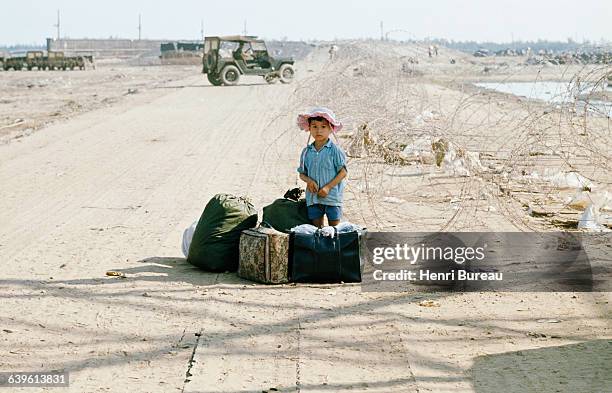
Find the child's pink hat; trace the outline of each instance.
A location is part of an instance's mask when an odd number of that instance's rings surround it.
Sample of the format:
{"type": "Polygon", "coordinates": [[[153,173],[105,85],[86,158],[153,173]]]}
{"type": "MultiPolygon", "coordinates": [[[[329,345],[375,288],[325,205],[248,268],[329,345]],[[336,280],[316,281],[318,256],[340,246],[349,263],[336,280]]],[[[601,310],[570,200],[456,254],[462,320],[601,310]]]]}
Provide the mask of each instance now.
{"type": "Polygon", "coordinates": [[[330,124],[334,133],[340,131],[343,126],[341,122],[336,119],[334,112],[327,108],[323,107],[317,107],[312,109],[306,113],[299,114],[297,118],[297,124],[299,128],[305,131],[309,131],[309,124],[308,119],[314,117],[322,117],[326,119],[330,124]]]}

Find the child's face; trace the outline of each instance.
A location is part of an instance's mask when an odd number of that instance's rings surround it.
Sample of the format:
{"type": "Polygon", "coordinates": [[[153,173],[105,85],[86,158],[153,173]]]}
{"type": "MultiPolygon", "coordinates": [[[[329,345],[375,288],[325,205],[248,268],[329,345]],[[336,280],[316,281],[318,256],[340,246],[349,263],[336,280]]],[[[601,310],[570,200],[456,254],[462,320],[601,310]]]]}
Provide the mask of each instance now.
{"type": "Polygon", "coordinates": [[[327,120],[311,120],[309,124],[309,130],[311,135],[315,141],[320,142],[326,141],[329,137],[329,136],[332,131],[330,124],[327,120]]]}

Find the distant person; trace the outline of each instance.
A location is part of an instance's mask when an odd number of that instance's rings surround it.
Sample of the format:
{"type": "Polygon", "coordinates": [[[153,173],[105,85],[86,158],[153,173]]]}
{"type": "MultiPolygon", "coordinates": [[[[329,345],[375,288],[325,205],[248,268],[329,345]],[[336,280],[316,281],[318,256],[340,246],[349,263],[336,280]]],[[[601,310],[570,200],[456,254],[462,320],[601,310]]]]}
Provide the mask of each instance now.
{"type": "Polygon", "coordinates": [[[343,124],[336,119],[335,115],[329,108],[319,107],[298,116],[297,121],[299,128],[310,133],[314,141],[303,149],[300,158],[300,164],[298,170],[300,179],[306,183],[306,201],[309,218],[316,227],[323,227],[325,215],[330,226],[338,225],[342,216],[342,208],[344,180],[347,174],[346,161],[346,156],[343,150],[330,139],[330,135],[341,130],[343,124]]]}
{"type": "Polygon", "coordinates": [[[430,45],[428,48],[428,56],[431,58],[432,57],[433,47],[430,45]]]}
{"type": "Polygon", "coordinates": [[[333,43],[330,47],[329,52],[329,60],[332,61],[334,60],[335,54],[337,50],[337,46],[334,44],[333,43]]]}
{"type": "Polygon", "coordinates": [[[434,45],[434,48],[435,56],[438,56],[438,45],[434,45]]]}

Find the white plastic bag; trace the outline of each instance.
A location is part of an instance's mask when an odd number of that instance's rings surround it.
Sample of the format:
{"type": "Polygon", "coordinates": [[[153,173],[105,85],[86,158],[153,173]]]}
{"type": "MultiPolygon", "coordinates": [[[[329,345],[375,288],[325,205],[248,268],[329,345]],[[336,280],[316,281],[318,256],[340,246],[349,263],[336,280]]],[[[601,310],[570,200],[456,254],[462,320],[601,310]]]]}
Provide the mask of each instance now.
{"type": "Polygon", "coordinates": [[[326,237],[332,237],[336,234],[335,233],[334,227],[330,226],[326,226],[322,228],[321,229],[321,233],[326,237]]]}
{"type": "Polygon", "coordinates": [[[558,188],[563,189],[582,189],[587,188],[592,189],[594,184],[583,176],[576,172],[558,172],[551,175],[544,176],[545,179],[549,181],[558,188]]]}
{"type": "MultiPolygon", "coordinates": [[[[295,233],[311,235],[315,233],[318,229],[316,226],[308,224],[302,224],[291,229],[291,231],[295,233]]],[[[330,226],[326,226],[320,229],[323,236],[329,237],[333,237],[335,233],[334,228],[330,226]]]]}
{"type": "Polygon", "coordinates": [[[402,151],[400,155],[407,159],[413,159],[420,160],[424,164],[432,164],[436,161],[431,147],[431,138],[422,137],[417,139],[412,143],[407,145],[402,151]]]}
{"type": "Polygon", "coordinates": [[[189,250],[198,221],[195,221],[191,226],[185,229],[183,234],[182,241],[182,250],[183,254],[187,259],[189,250]]]}
{"type": "Polygon", "coordinates": [[[446,173],[453,176],[466,177],[470,177],[470,172],[464,158],[458,156],[456,149],[451,144],[445,154],[442,165],[446,173]]]}
{"type": "Polygon", "coordinates": [[[361,226],[347,222],[342,222],[336,226],[338,233],[347,233],[355,231],[363,231],[363,229],[361,226]]]}
{"type": "Polygon", "coordinates": [[[600,218],[598,212],[592,203],[585,210],[582,215],[578,223],[578,229],[585,229],[590,231],[601,232],[609,232],[610,230],[605,226],[600,224],[600,218]]]}
{"type": "MultiPolygon", "coordinates": [[[[348,222],[340,222],[336,227],[337,233],[346,233],[356,231],[363,231],[363,228],[361,226],[348,222]]],[[[292,232],[303,234],[313,234],[319,229],[315,226],[310,224],[302,224],[291,229],[292,232]]],[[[324,236],[334,236],[334,229],[330,226],[325,226],[321,230],[324,236]]]]}
{"type": "Polygon", "coordinates": [[[291,228],[291,232],[293,232],[303,234],[314,234],[318,228],[313,225],[309,224],[303,224],[295,227],[291,228]]]}
{"type": "Polygon", "coordinates": [[[600,204],[601,204],[599,211],[602,212],[612,212],[612,195],[609,194],[608,191],[605,191],[601,198],[600,204]]]}

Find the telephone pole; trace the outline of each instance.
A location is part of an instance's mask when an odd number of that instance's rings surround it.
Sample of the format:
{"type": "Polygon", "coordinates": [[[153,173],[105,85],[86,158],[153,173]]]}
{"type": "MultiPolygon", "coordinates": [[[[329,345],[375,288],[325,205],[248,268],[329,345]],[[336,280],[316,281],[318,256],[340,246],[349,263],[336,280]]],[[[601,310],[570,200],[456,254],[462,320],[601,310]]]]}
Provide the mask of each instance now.
{"type": "Polygon", "coordinates": [[[204,30],[204,23],[202,18],[201,23],[201,35],[202,43],[205,39],[204,30]]]}
{"type": "Polygon", "coordinates": [[[243,35],[246,36],[247,34],[247,21],[245,18],[244,23],[243,35]]]}
{"type": "Polygon", "coordinates": [[[380,21],[380,25],[381,37],[381,41],[385,41],[383,40],[385,39],[383,26],[383,21],[380,21]]]}
{"type": "Polygon", "coordinates": [[[58,8],[57,13],[57,23],[53,26],[57,28],[57,40],[61,39],[60,38],[60,11],[58,8]]]}
{"type": "Polygon", "coordinates": [[[138,31],[138,39],[140,42],[141,38],[142,28],[141,18],[141,14],[139,14],[139,18],[138,31]]]}

